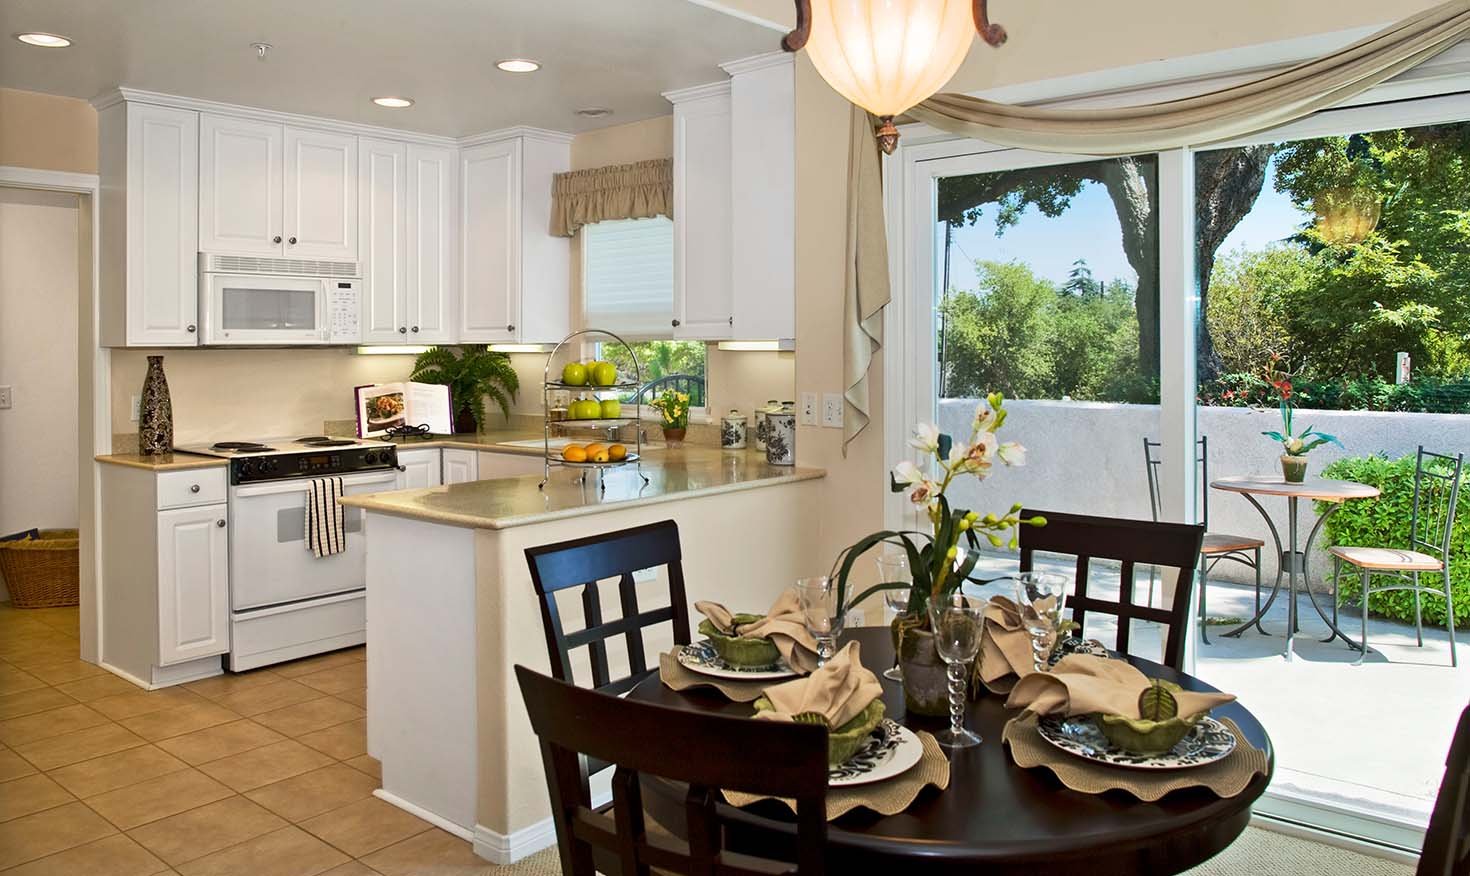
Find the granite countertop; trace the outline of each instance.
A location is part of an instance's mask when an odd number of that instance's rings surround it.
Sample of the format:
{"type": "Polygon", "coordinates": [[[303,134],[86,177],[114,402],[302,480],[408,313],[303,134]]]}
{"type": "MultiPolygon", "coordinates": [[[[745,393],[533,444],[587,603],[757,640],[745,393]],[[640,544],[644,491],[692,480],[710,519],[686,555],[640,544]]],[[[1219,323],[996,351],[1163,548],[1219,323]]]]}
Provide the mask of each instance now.
{"type": "Polygon", "coordinates": [[[135,453],[118,453],[98,455],[93,458],[98,462],[157,471],[180,470],[227,466],[228,460],[223,458],[180,452],[166,453],[146,456],[135,453]]]}
{"type": "Polygon", "coordinates": [[[477,481],[430,488],[343,497],[341,504],[392,515],[469,528],[503,529],[617,509],[632,504],[653,504],[825,477],[824,469],[768,465],[763,455],[751,451],[731,452],[713,448],[683,447],[652,452],[642,459],[642,472],[650,481],[645,486],[632,465],[606,471],[604,492],[599,491],[592,471],[585,485],[575,484],[567,468],[555,468],[544,490],[540,489],[541,475],[477,481]]]}

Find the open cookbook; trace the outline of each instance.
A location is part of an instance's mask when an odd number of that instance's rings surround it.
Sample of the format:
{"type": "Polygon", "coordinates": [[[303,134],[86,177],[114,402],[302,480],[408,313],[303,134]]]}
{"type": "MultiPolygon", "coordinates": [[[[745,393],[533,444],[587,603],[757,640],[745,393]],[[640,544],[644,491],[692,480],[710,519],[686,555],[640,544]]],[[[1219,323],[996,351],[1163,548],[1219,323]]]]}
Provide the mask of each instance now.
{"type": "Polygon", "coordinates": [[[391,429],[403,426],[427,426],[431,433],[448,434],[453,432],[453,410],[449,386],[412,382],[396,382],[355,387],[357,430],[358,437],[381,437],[391,429]]]}

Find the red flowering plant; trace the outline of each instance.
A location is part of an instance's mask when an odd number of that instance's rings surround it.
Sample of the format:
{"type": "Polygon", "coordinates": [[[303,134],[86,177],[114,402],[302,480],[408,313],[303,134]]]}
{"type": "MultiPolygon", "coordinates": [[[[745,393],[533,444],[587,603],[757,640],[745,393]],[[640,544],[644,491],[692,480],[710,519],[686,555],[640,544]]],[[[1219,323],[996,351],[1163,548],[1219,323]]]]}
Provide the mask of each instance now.
{"type": "Polygon", "coordinates": [[[1301,457],[1322,444],[1330,443],[1343,446],[1335,436],[1314,430],[1310,426],[1298,433],[1294,431],[1293,415],[1295,394],[1289,372],[1284,359],[1280,354],[1272,353],[1265,370],[1265,380],[1276,393],[1283,423],[1283,430],[1263,431],[1261,434],[1281,443],[1287,456],[1301,457]]]}

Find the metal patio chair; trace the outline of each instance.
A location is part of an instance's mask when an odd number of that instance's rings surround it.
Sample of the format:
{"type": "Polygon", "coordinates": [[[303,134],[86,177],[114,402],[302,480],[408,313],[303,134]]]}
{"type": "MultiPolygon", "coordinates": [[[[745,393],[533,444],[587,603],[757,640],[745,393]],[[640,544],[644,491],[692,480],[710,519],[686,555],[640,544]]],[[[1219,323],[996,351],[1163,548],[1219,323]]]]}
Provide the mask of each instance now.
{"type": "MultiPolygon", "coordinates": [[[[1206,436],[1201,436],[1197,442],[1198,451],[1197,463],[1202,485],[1199,496],[1202,524],[1207,527],[1200,553],[1199,574],[1199,623],[1202,642],[1210,644],[1207,632],[1207,584],[1209,574],[1220,561],[1236,562],[1254,570],[1256,611],[1259,615],[1261,600],[1261,553],[1265,543],[1262,539],[1209,531],[1209,485],[1206,436]]],[[[1159,476],[1161,442],[1150,441],[1146,435],[1143,440],[1151,510],[1154,522],[1161,518],[1161,495],[1159,476]]],[[[1151,605],[1156,572],[1151,567],[1148,598],[1151,605]]]]}
{"type": "Polygon", "coordinates": [[[1334,558],[1333,597],[1336,607],[1339,580],[1344,562],[1359,570],[1362,591],[1361,650],[1356,663],[1361,664],[1367,652],[1368,599],[1372,594],[1405,589],[1414,593],[1416,637],[1419,648],[1423,646],[1421,597],[1426,594],[1438,596],[1445,600],[1452,666],[1459,665],[1455,642],[1454,607],[1450,573],[1450,550],[1464,460],[1463,452],[1454,456],[1426,451],[1421,445],[1417,452],[1410,529],[1410,543],[1407,549],[1372,547],[1334,546],[1329,549],[1334,558]],[[1434,586],[1421,584],[1420,573],[1437,573],[1441,584],[1434,586]],[[1372,587],[1374,576],[1388,577],[1394,582],[1384,586],[1372,587]]]}

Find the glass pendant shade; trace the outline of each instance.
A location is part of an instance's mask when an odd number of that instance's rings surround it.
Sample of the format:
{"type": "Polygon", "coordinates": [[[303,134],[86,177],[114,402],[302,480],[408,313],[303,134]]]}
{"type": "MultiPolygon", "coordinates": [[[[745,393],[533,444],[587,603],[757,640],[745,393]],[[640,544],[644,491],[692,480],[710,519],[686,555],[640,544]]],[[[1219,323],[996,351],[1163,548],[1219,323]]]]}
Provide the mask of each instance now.
{"type": "Polygon", "coordinates": [[[896,116],[940,90],[960,67],[976,34],[971,0],[811,0],[811,27],[806,49],[817,71],[839,94],[881,118],[896,116]]]}

